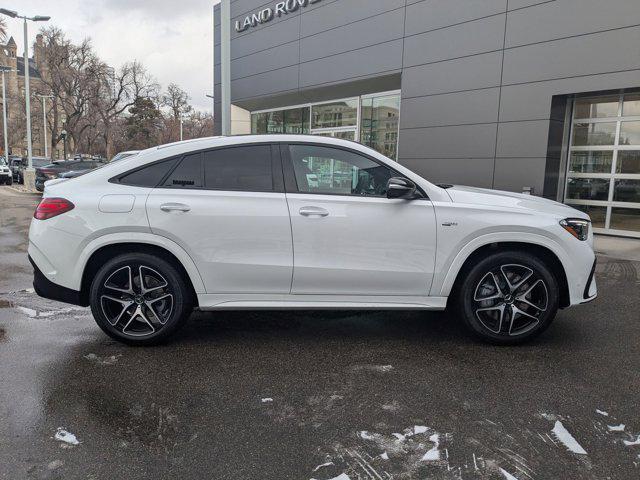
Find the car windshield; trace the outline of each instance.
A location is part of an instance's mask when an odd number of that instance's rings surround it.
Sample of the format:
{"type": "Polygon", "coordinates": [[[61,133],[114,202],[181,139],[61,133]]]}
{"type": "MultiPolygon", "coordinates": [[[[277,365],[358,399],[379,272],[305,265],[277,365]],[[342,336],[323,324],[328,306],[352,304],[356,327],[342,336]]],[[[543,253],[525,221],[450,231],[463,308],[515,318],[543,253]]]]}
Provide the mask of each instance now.
{"type": "Polygon", "coordinates": [[[0,158],[0,165],[5,166],[7,165],[6,160],[4,158],[0,158]]]}

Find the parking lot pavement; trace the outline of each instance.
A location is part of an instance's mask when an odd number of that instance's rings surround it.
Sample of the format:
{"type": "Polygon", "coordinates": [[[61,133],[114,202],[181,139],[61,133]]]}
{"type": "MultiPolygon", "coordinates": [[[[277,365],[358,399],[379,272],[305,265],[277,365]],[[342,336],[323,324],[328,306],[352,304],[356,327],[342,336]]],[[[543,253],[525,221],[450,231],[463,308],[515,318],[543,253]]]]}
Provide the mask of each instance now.
{"type": "Polygon", "coordinates": [[[640,262],[602,257],[597,271],[601,297],[592,304],[561,312],[552,328],[531,345],[497,348],[470,341],[455,319],[447,315],[415,312],[241,312],[195,315],[171,344],[154,348],[129,348],[107,339],[93,322],[87,310],[38,299],[30,290],[31,272],[25,256],[27,226],[37,198],[0,190],[0,400],[0,478],[130,479],[147,478],[274,479],[554,479],[628,479],[640,477],[640,262]]]}

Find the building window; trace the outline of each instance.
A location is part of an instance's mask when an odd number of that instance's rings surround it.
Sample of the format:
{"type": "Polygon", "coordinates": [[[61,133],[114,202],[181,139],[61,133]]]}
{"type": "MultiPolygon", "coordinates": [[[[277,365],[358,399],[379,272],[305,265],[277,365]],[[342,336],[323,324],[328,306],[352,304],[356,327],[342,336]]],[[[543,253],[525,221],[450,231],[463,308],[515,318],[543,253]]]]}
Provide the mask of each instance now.
{"type": "Polygon", "coordinates": [[[574,103],[566,188],[565,189],[565,202],[589,214],[597,231],[604,233],[615,233],[636,236],[640,236],[640,94],[623,94],[612,96],[593,98],[579,98],[574,103]]]}
{"type": "Polygon", "coordinates": [[[385,93],[319,103],[285,109],[256,112],[251,114],[252,134],[308,134],[326,136],[360,142],[395,160],[397,156],[397,149],[400,107],[400,92],[385,93]]]}

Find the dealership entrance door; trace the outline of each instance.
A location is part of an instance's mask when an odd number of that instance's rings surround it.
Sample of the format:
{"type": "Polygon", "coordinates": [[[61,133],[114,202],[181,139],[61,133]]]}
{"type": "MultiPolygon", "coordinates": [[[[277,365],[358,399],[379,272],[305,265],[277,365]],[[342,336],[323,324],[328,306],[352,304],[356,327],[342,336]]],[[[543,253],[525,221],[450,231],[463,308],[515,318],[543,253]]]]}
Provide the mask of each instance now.
{"type": "Polygon", "coordinates": [[[640,237],[640,93],[627,93],[603,97],[577,98],[574,103],[571,128],[567,177],[564,202],[589,214],[592,219],[595,232],[640,237]]]}

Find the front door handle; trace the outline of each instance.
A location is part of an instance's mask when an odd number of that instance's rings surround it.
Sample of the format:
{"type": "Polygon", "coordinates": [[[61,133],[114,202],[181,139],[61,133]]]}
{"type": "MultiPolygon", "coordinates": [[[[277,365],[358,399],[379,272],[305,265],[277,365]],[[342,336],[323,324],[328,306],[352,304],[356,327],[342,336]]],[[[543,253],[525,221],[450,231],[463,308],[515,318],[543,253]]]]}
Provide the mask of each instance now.
{"type": "Polygon", "coordinates": [[[323,208],[319,207],[308,206],[300,208],[299,213],[300,215],[308,217],[325,217],[329,215],[329,212],[323,208]]]}
{"type": "Polygon", "coordinates": [[[185,213],[190,211],[190,207],[187,205],[179,203],[165,203],[167,204],[161,204],[160,209],[165,212],[175,212],[173,211],[181,212],[185,212],[185,213]]]}

